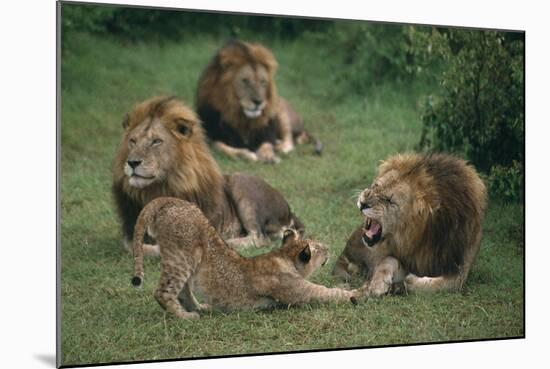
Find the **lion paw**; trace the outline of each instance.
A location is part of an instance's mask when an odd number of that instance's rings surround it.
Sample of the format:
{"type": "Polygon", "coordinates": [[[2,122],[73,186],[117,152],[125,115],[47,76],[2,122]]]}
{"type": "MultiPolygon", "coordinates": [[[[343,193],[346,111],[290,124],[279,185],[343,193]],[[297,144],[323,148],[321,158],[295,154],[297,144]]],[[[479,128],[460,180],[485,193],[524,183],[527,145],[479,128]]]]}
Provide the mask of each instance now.
{"type": "Polygon", "coordinates": [[[369,296],[378,297],[385,295],[389,292],[391,287],[391,283],[386,282],[386,281],[382,279],[380,280],[374,281],[370,283],[368,290],[368,294],[369,296]]]}
{"type": "Polygon", "coordinates": [[[279,164],[281,161],[280,157],[274,154],[270,154],[268,155],[264,155],[259,157],[259,160],[267,164],[279,164]]]}
{"type": "Polygon", "coordinates": [[[283,154],[287,154],[292,151],[294,150],[294,146],[291,142],[285,141],[287,142],[282,141],[278,143],[276,147],[277,151],[283,153],[283,154]]]}
{"type": "Polygon", "coordinates": [[[281,160],[275,153],[274,146],[270,143],[266,142],[260,146],[256,152],[257,155],[259,160],[265,163],[274,164],[278,164],[281,160]]]}
{"type": "Polygon", "coordinates": [[[202,303],[198,305],[200,306],[199,307],[198,310],[203,312],[207,312],[212,310],[212,306],[210,304],[202,303]]]}
{"type": "Polygon", "coordinates": [[[258,161],[258,155],[255,153],[251,151],[247,150],[243,150],[240,154],[241,158],[242,158],[249,161],[254,162],[258,161]]]}
{"type": "Polygon", "coordinates": [[[176,316],[179,318],[187,320],[195,320],[200,318],[200,315],[196,312],[195,312],[180,311],[176,313],[176,316]]]}

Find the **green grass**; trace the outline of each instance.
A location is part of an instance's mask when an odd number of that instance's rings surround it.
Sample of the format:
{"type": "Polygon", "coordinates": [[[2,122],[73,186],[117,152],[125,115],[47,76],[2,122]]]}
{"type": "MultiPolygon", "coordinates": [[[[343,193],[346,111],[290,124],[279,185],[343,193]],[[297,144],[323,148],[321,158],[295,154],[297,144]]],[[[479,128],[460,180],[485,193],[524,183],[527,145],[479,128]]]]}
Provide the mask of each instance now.
{"type": "MultiPolygon", "coordinates": [[[[516,205],[490,204],[481,251],[463,293],[390,297],[368,301],[357,306],[343,305],[306,306],[270,311],[205,314],[198,322],[180,321],[164,313],[152,297],[159,273],[157,260],[147,260],[145,286],[137,291],[129,285],[134,261],[121,247],[119,226],[110,192],[111,164],[121,133],[122,116],[137,102],[156,94],[176,94],[192,105],[195,87],[200,72],[222,40],[197,35],[181,43],[131,44],[80,34],[68,34],[71,47],[64,52],[62,62],[61,244],[62,248],[61,283],[62,304],[61,337],[63,365],[210,356],[252,353],[510,337],[524,335],[523,294],[523,250],[517,227],[523,223],[523,209],[516,205]]],[[[330,272],[350,233],[361,221],[354,204],[356,193],[371,182],[378,162],[389,154],[413,149],[419,138],[421,126],[418,100],[428,91],[428,86],[387,84],[374,88],[365,96],[333,90],[334,69],[343,67],[336,56],[324,54],[322,48],[304,41],[269,42],[281,65],[277,78],[280,93],[291,101],[305,118],[308,129],[322,139],[326,147],[322,157],[312,156],[312,146],[301,146],[278,166],[247,164],[214,154],[225,172],[242,171],[263,177],[285,195],[294,210],[306,225],[307,233],[331,246],[332,259],[313,279],[319,283],[334,285],[330,272]]],[[[267,251],[263,249],[247,251],[247,255],[267,251]]]]}

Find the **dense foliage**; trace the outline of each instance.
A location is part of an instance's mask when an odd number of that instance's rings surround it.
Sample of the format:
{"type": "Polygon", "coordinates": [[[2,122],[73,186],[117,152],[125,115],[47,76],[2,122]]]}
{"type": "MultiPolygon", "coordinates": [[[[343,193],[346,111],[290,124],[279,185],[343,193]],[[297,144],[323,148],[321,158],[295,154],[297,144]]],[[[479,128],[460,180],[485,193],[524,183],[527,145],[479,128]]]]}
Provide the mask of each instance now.
{"type": "Polygon", "coordinates": [[[323,36],[326,41],[330,40],[328,47],[339,53],[345,66],[337,77],[344,79],[353,90],[359,93],[365,93],[371,88],[386,81],[408,82],[421,71],[421,64],[413,47],[413,43],[416,34],[428,32],[429,28],[406,25],[406,26],[392,24],[359,22],[354,21],[350,22],[338,22],[323,36]]]}
{"type": "Polygon", "coordinates": [[[223,13],[209,13],[196,11],[152,9],[148,8],[104,6],[77,4],[64,4],[62,10],[63,30],[69,32],[73,30],[97,33],[106,33],[133,41],[144,40],[175,40],[193,36],[198,33],[214,34],[223,37],[238,37],[250,34],[264,33],[276,38],[293,38],[307,31],[316,32],[327,28],[333,23],[329,21],[304,19],[286,17],[260,16],[253,17],[223,13]]]}
{"type": "Polygon", "coordinates": [[[493,196],[514,201],[522,199],[524,147],[524,99],[523,86],[524,82],[523,55],[524,42],[522,34],[508,34],[490,31],[451,30],[446,32],[435,31],[429,38],[436,45],[434,49],[437,57],[441,58],[446,66],[444,72],[438,76],[442,89],[438,95],[429,97],[422,117],[424,125],[420,146],[432,150],[454,152],[460,153],[470,160],[477,168],[489,175],[489,187],[493,196]]]}

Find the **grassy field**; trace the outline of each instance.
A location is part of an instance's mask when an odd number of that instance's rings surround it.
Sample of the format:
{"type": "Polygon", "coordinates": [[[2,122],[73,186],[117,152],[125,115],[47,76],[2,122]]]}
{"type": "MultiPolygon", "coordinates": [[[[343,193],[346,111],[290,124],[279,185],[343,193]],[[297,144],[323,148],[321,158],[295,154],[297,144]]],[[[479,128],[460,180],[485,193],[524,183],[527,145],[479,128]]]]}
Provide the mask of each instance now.
{"type": "MultiPolygon", "coordinates": [[[[485,223],[481,251],[463,293],[391,297],[370,300],[357,306],[347,305],[306,306],[265,312],[208,313],[198,321],[185,322],[166,315],[151,296],[159,277],[158,261],[147,260],[145,286],[138,291],[129,285],[134,261],[121,247],[120,229],[110,192],[112,159],[122,132],[121,123],[124,114],[137,102],[157,94],[176,94],[191,105],[199,73],[223,40],[198,35],[179,43],[149,44],[129,44],[82,34],[71,34],[62,58],[61,241],[62,249],[61,279],[62,313],[61,327],[62,365],[68,365],[303,350],[524,336],[524,268],[522,237],[517,225],[523,222],[523,209],[515,205],[500,205],[491,201],[485,223]]],[[[224,172],[241,171],[261,176],[284,194],[295,212],[306,225],[307,233],[330,245],[332,258],[323,270],[312,278],[316,282],[334,286],[330,272],[350,233],[361,221],[353,196],[371,182],[378,161],[389,154],[413,149],[419,138],[421,128],[419,103],[428,86],[384,84],[362,96],[334,90],[331,80],[335,70],[342,67],[336,57],[329,55],[313,43],[303,41],[267,42],[281,63],[277,79],[280,94],[288,98],[305,118],[308,129],[320,137],[325,145],[324,156],[315,157],[310,146],[302,146],[277,166],[232,161],[215,154],[224,172]]],[[[250,256],[266,249],[247,251],[250,256]]]]}

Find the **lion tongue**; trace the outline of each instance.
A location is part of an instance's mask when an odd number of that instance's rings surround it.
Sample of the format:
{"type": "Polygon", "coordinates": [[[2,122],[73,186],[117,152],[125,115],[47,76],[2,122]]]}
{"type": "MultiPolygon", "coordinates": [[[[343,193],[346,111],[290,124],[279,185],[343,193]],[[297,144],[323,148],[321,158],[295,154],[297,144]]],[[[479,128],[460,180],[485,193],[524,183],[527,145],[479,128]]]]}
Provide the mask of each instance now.
{"type": "Polygon", "coordinates": [[[371,220],[371,224],[368,230],[366,230],[366,235],[371,239],[378,233],[380,229],[380,225],[377,221],[373,220],[371,220]]]}

